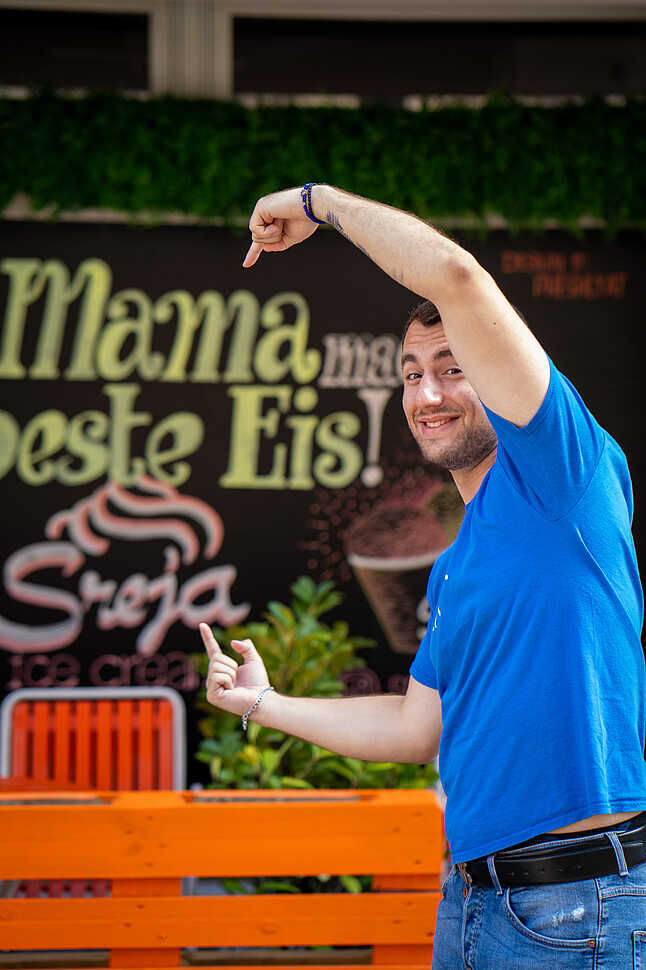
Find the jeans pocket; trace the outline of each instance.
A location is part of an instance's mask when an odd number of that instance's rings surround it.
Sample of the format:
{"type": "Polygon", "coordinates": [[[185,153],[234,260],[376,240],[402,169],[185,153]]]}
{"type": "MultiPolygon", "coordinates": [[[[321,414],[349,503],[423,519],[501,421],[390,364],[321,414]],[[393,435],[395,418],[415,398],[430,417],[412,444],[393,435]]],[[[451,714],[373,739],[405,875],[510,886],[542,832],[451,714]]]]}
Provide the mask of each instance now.
{"type": "Polygon", "coordinates": [[[633,931],[633,970],[646,970],[646,931],[633,931]]]}
{"type": "Polygon", "coordinates": [[[519,932],[535,941],[558,947],[571,947],[580,948],[594,945],[599,925],[599,900],[595,881],[521,887],[507,890],[505,894],[505,909],[508,917],[519,932]]]}

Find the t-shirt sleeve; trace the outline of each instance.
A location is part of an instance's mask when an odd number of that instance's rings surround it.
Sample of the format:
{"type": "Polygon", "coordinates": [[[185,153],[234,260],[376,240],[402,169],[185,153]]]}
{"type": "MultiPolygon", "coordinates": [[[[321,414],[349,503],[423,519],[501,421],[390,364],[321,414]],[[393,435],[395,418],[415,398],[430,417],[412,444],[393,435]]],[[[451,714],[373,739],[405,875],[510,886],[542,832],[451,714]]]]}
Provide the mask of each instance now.
{"type": "Polygon", "coordinates": [[[427,630],[420,644],[416,655],[410,669],[410,675],[418,682],[427,687],[437,690],[438,686],[437,676],[430,655],[430,638],[429,627],[427,630]]]}
{"type": "Polygon", "coordinates": [[[568,513],[576,504],[587,487],[598,464],[607,436],[589,411],[576,390],[550,361],[550,383],[544,401],[535,416],[526,426],[519,428],[484,407],[498,437],[497,458],[513,485],[540,514],[549,519],[557,519],[568,513]]]}

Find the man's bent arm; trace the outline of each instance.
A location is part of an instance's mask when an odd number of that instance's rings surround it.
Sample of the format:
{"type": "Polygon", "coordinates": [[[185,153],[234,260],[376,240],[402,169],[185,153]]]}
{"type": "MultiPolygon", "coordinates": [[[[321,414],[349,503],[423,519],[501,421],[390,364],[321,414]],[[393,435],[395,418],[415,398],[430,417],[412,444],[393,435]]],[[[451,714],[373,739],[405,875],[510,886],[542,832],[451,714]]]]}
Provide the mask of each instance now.
{"type": "Polygon", "coordinates": [[[442,726],[439,693],[422,685],[411,677],[406,695],[378,695],[342,698],[300,698],[271,693],[266,695],[253,717],[260,725],[277,729],[311,742],[342,755],[369,761],[427,764],[437,756],[442,726]]]}
{"type": "MultiPolygon", "coordinates": [[[[481,400],[496,413],[520,426],[527,424],[540,407],[549,383],[549,363],[541,346],[513,309],[492,278],[467,251],[415,216],[320,183],[311,190],[312,214],[333,226],[397,282],[435,304],[440,312],[449,344],[456,360],[481,400]]],[[[253,243],[244,265],[252,265],[262,250],[278,251],[305,240],[316,228],[303,212],[299,189],[290,189],[260,199],[250,220],[253,243]]]]}
{"type": "Polygon", "coordinates": [[[248,714],[258,723],[304,739],[340,754],[365,760],[422,763],[430,762],[437,755],[442,727],[440,698],[437,691],[424,686],[410,677],[406,695],[380,695],[350,698],[287,697],[273,692],[261,657],[250,639],[232,641],[231,646],[242,657],[243,663],[224,653],[208,625],[201,622],[200,632],[209,660],[206,682],[206,699],[217,708],[241,716],[248,714]]]}

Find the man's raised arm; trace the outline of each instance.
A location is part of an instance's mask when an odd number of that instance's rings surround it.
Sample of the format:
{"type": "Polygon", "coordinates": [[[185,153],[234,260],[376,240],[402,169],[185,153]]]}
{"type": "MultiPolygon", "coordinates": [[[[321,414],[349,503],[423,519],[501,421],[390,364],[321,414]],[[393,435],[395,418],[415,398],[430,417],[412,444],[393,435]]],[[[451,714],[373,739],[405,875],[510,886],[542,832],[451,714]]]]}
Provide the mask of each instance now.
{"type": "Polygon", "coordinates": [[[496,413],[520,426],[527,424],[540,407],[549,383],[549,364],[544,351],[489,275],[468,252],[416,216],[348,193],[325,184],[315,184],[310,191],[308,216],[300,188],[292,188],[258,200],[250,221],[252,243],[243,264],[248,267],[254,264],[262,252],[281,252],[305,240],[317,229],[314,220],[328,223],[348,239],[397,282],[436,305],[441,315],[446,335],[455,358],[481,400],[496,413]]]}

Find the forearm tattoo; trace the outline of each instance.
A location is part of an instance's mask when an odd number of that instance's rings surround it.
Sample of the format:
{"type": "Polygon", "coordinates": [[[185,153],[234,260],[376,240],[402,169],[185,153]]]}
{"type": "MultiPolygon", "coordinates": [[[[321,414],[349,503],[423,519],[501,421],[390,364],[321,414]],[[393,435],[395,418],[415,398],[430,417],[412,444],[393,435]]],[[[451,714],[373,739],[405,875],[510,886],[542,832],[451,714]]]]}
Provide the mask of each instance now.
{"type": "Polygon", "coordinates": [[[325,221],[349,241],[365,255],[372,260],[370,253],[360,244],[351,238],[346,232],[341,224],[339,217],[333,212],[328,210],[325,221]]]}
{"type": "Polygon", "coordinates": [[[373,258],[370,252],[359,243],[353,239],[344,229],[337,214],[330,210],[327,210],[326,221],[331,226],[365,255],[373,262],[381,268],[397,282],[403,286],[408,287],[404,270],[401,268],[392,268],[373,258]]]}

